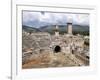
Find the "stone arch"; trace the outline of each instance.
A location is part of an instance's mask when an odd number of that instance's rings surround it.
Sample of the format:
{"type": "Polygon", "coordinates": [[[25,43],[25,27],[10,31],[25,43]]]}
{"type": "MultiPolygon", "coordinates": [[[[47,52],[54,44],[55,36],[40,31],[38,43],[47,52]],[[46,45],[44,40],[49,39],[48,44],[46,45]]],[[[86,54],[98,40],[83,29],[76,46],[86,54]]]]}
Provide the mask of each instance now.
{"type": "Polygon", "coordinates": [[[57,44],[54,48],[54,52],[56,53],[61,52],[61,47],[58,45],[57,44]]]}

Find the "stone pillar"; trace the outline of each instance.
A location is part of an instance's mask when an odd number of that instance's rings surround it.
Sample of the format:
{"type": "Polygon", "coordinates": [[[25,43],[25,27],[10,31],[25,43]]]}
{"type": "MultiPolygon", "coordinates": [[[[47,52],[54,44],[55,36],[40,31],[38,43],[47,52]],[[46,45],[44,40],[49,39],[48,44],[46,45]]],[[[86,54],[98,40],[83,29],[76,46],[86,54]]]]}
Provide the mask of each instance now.
{"type": "Polygon", "coordinates": [[[68,34],[72,34],[72,23],[69,23],[68,21],[67,26],[67,28],[68,32],[67,30],[68,34]]]}
{"type": "Polygon", "coordinates": [[[59,28],[56,24],[55,35],[55,36],[59,36],[59,30],[58,32],[59,28]]]}
{"type": "Polygon", "coordinates": [[[72,17],[70,15],[67,20],[67,30],[68,34],[72,34],[72,17]]]}

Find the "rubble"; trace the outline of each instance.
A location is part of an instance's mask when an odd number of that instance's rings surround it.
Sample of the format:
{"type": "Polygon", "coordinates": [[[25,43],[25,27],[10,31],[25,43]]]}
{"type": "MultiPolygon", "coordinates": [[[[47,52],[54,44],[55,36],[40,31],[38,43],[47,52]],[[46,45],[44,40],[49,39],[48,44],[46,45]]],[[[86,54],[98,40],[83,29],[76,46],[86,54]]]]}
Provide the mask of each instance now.
{"type": "Polygon", "coordinates": [[[71,35],[66,34],[57,36],[53,35],[48,34],[50,33],[42,32],[42,33],[40,32],[29,34],[26,32],[24,33],[23,31],[22,43],[23,41],[22,48],[22,66],[24,69],[29,68],[38,68],[55,67],[62,67],[81,66],[85,66],[89,65],[89,46],[85,45],[84,42],[85,40],[83,36],[82,38],[80,34],[80,36],[71,35]],[[87,57],[88,55],[88,59],[87,57]]]}

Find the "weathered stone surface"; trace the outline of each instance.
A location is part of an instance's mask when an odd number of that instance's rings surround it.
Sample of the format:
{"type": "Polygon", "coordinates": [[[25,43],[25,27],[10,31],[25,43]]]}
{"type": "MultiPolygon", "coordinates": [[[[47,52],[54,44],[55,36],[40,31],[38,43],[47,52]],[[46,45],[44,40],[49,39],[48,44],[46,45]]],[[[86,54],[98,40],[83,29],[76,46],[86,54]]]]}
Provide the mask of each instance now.
{"type": "Polygon", "coordinates": [[[89,56],[89,45],[85,45],[84,42],[85,41],[84,37],[79,36],[69,35],[66,34],[57,36],[53,35],[51,35],[48,33],[35,33],[29,34],[25,32],[23,32],[22,41],[22,62],[23,66],[22,67],[26,69],[27,68],[37,68],[54,67],[59,67],[76,66],[82,66],[89,65],[89,59],[86,58],[86,56],[89,56]],[[58,46],[59,46],[58,50],[59,49],[61,50],[55,51],[55,47],[58,46]]]}

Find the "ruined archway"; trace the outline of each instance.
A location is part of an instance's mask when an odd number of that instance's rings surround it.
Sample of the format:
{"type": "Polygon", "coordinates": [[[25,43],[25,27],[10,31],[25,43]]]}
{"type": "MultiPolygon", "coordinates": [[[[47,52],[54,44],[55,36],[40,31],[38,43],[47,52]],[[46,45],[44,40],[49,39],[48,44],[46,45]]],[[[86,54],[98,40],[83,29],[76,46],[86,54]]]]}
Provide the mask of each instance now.
{"type": "Polygon", "coordinates": [[[58,44],[56,47],[55,45],[54,52],[56,53],[61,52],[61,48],[58,44]]]}

